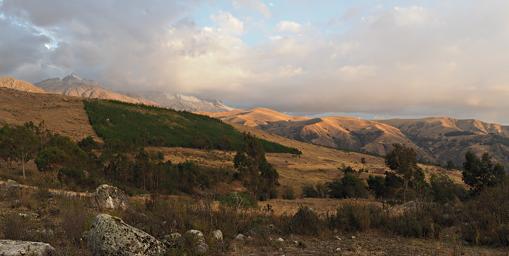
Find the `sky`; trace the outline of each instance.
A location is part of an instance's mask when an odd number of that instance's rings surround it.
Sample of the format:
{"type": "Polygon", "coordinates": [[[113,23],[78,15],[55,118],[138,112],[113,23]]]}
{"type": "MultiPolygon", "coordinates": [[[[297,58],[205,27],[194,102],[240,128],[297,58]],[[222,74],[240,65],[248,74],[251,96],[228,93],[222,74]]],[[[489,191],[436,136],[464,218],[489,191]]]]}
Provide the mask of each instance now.
{"type": "Polygon", "coordinates": [[[110,89],[125,91],[157,91],[185,93],[212,99],[219,99],[231,105],[245,108],[257,106],[269,107],[280,111],[305,114],[336,113],[373,118],[437,116],[450,116],[458,118],[475,118],[509,125],[509,14],[509,0],[431,0],[427,1],[337,0],[143,0],[0,0],[0,75],[7,75],[33,82],[52,77],[61,77],[72,72],[89,79],[97,80],[110,89]]]}

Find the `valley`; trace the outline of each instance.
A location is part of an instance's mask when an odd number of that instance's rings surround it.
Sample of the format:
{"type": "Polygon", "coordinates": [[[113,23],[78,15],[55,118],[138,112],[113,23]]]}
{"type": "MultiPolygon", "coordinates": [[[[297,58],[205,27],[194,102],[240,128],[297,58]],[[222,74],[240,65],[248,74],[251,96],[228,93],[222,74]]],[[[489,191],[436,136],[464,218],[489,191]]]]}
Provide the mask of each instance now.
{"type": "MultiPolygon", "coordinates": [[[[208,237],[218,228],[224,233],[224,240],[205,239],[211,255],[279,255],[283,252],[289,255],[390,255],[396,252],[401,254],[444,255],[459,253],[467,255],[504,255],[503,250],[479,247],[474,244],[464,245],[461,239],[455,238],[458,234],[455,226],[444,226],[444,230],[420,231],[407,237],[400,235],[399,219],[411,213],[413,201],[401,205],[401,189],[388,201],[377,200],[374,194],[357,197],[334,198],[329,190],[333,183],[352,177],[371,187],[371,180],[376,177],[387,182],[387,174],[392,172],[383,156],[390,152],[392,143],[405,145],[421,156],[434,156],[433,151],[423,149],[425,144],[415,139],[423,137],[443,141],[442,136],[506,136],[505,127],[476,122],[456,121],[446,125],[435,119],[406,121],[400,120],[372,121],[346,117],[309,118],[292,116],[262,108],[246,111],[237,109],[226,112],[200,112],[196,114],[130,102],[113,97],[106,100],[96,97],[26,92],[26,86],[13,88],[6,86],[0,92],[0,121],[3,125],[18,126],[28,122],[41,123],[48,131],[48,146],[41,144],[42,149],[33,160],[26,163],[26,180],[18,165],[4,161],[0,166],[0,207],[3,211],[0,218],[6,225],[0,235],[22,240],[50,242],[59,252],[66,251],[74,255],[89,255],[91,241],[103,244],[91,234],[86,245],[81,239],[82,232],[104,232],[93,228],[109,218],[105,213],[121,218],[132,232],[148,232],[154,240],[169,244],[168,231],[187,234],[189,228],[198,228],[208,237]],[[277,184],[272,192],[277,196],[252,203],[248,206],[239,206],[250,192],[249,182],[237,176],[236,156],[244,147],[246,138],[244,134],[249,134],[263,150],[268,164],[277,171],[277,184]],[[348,222],[333,229],[325,228],[343,219],[341,209],[352,209],[353,219],[360,218],[365,210],[374,211],[363,226],[348,222]],[[72,154],[55,158],[56,165],[41,162],[41,152],[54,152],[51,147],[63,147],[72,154]],[[294,221],[317,222],[318,231],[299,230],[294,221]],[[321,195],[310,196],[308,189],[328,189],[321,195]],[[113,202],[101,202],[100,193],[107,193],[113,202]],[[107,192],[98,192],[107,183],[116,185],[107,192]],[[13,225],[23,227],[24,234],[15,233],[13,225]],[[312,217],[299,217],[303,211],[312,211],[312,217]],[[60,141],[58,133],[70,138],[69,142],[60,141]],[[24,220],[18,219],[17,214],[28,217],[24,220]],[[432,236],[437,240],[421,240],[432,236]],[[354,174],[345,172],[352,167],[354,174]],[[277,229],[267,231],[267,226],[277,229]]],[[[437,165],[421,163],[417,167],[422,173],[422,182],[434,184],[436,177],[447,177],[449,188],[467,189],[460,170],[448,170],[437,165]]],[[[170,255],[187,255],[182,250],[196,254],[197,247],[193,244],[168,248],[170,255]]],[[[418,187],[412,187],[412,199],[419,201],[418,187]]],[[[434,192],[425,192],[422,201],[434,197],[434,192]]],[[[419,223],[425,230],[436,224],[419,223]]],[[[432,208],[449,214],[449,209],[432,208]]]]}

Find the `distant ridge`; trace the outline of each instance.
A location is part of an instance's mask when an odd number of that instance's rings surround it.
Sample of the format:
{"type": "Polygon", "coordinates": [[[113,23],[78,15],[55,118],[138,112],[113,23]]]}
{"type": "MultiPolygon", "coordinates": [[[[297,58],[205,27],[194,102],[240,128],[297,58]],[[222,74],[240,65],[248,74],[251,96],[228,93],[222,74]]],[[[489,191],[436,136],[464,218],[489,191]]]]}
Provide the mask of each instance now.
{"type": "Polygon", "coordinates": [[[435,117],[415,119],[365,120],[355,117],[335,117],[337,116],[314,118],[292,116],[262,107],[249,110],[239,110],[217,113],[204,113],[230,123],[253,127],[288,138],[329,147],[381,155],[385,155],[395,143],[404,144],[415,149],[422,160],[444,165],[451,160],[458,168],[464,160],[465,153],[470,150],[478,154],[488,152],[498,161],[509,167],[509,126],[484,122],[479,120],[471,119],[460,120],[448,117],[435,117]]]}
{"type": "Polygon", "coordinates": [[[138,97],[132,97],[103,88],[98,82],[91,80],[84,79],[73,73],[61,79],[59,78],[55,78],[47,79],[35,84],[49,92],[69,96],[88,98],[115,100],[128,103],[150,105],[158,105],[157,103],[138,97]]]}
{"type": "Polygon", "coordinates": [[[131,93],[121,93],[106,89],[99,83],[95,81],[81,78],[78,74],[73,73],[63,78],[50,78],[36,83],[37,86],[44,88],[47,92],[77,97],[90,98],[113,100],[129,103],[157,106],[169,108],[181,111],[196,112],[215,112],[230,111],[234,109],[217,100],[206,100],[193,96],[178,94],[171,94],[157,91],[153,92],[131,93]]]}
{"type": "Polygon", "coordinates": [[[28,92],[37,93],[45,93],[45,91],[41,88],[37,87],[30,83],[22,80],[18,80],[12,77],[0,77],[0,87],[5,88],[13,89],[15,90],[28,92]]]}
{"type": "Polygon", "coordinates": [[[177,93],[177,94],[164,93],[160,92],[141,92],[143,93],[138,93],[144,97],[144,98],[149,99],[157,103],[161,106],[181,111],[196,112],[220,112],[231,111],[235,109],[226,105],[222,102],[218,100],[207,100],[199,98],[195,96],[186,95],[177,93]]]}

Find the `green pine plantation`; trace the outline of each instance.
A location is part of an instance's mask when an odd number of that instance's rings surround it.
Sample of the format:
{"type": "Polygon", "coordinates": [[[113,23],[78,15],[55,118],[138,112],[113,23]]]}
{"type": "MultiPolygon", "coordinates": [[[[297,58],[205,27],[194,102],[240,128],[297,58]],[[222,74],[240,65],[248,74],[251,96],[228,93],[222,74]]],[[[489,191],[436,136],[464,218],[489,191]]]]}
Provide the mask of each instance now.
{"type": "MultiPolygon", "coordinates": [[[[231,126],[217,119],[184,111],[179,111],[151,106],[131,104],[116,101],[98,100],[86,100],[84,104],[91,124],[96,133],[108,144],[123,146],[151,146],[174,147],[183,147],[204,149],[237,150],[243,148],[243,134],[231,126]]],[[[300,154],[299,150],[261,139],[259,140],[267,153],[285,153],[300,154]]]]}

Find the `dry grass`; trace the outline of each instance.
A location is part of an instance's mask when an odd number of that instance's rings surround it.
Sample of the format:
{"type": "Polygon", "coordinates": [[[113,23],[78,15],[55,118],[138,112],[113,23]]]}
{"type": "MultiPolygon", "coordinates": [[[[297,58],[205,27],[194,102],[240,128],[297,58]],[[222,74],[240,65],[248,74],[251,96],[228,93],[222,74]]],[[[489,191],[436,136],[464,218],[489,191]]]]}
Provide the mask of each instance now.
{"type": "Polygon", "coordinates": [[[52,131],[72,138],[78,140],[88,136],[93,136],[96,140],[97,137],[90,124],[81,99],[74,97],[69,97],[52,94],[37,94],[0,88],[0,123],[20,125],[30,121],[37,123],[44,122],[48,129],[52,131]]]}
{"type": "Polygon", "coordinates": [[[319,198],[303,198],[299,199],[291,200],[278,199],[274,199],[263,202],[259,202],[259,208],[267,208],[267,205],[270,205],[275,215],[292,215],[296,213],[301,206],[308,207],[312,209],[320,215],[324,215],[328,213],[335,213],[338,207],[346,204],[373,205],[377,205],[382,206],[382,203],[366,199],[341,199],[319,198]]]}

